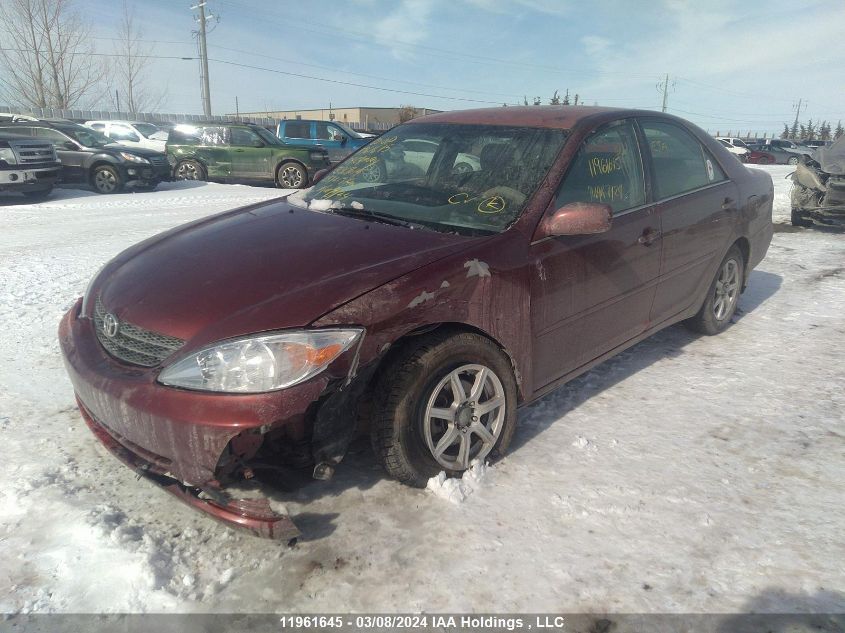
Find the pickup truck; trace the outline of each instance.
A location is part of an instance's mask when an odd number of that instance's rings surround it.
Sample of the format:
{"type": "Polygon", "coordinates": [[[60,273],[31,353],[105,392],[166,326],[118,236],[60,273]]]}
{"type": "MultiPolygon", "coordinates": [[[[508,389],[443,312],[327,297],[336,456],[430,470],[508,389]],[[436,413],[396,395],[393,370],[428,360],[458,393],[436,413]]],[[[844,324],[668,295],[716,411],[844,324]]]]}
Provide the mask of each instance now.
{"type": "Polygon", "coordinates": [[[43,199],[49,195],[57,181],[61,170],[61,164],[51,143],[6,133],[0,133],[0,191],[19,192],[32,199],[43,199]]]}
{"type": "Polygon", "coordinates": [[[330,163],[337,163],[356,150],[370,142],[375,136],[357,132],[341,123],[329,121],[294,119],[280,121],[277,127],[277,136],[286,144],[294,146],[320,146],[328,151],[330,163]]]}

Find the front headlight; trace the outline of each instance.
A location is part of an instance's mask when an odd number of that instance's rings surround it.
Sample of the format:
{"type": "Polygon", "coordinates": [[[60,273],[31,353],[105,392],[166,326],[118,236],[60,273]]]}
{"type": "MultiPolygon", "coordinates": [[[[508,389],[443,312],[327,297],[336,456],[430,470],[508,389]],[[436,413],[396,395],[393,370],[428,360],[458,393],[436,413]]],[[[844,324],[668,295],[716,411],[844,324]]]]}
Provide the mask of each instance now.
{"type": "Polygon", "coordinates": [[[203,391],[241,393],[258,393],[282,389],[302,382],[322,371],[361,337],[363,329],[344,329],[303,330],[257,335],[226,341],[209,346],[169,366],[162,371],[158,380],[165,385],[203,391]]]}
{"type": "Polygon", "coordinates": [[[119,152],[120,156],[127,161],[135,163],[150,164],[150,161],[143,157],[133,154],[126,152],[119,152]]]}
{"type": "Polygon", "coordinates": [[[0,160],[3,160],[10,165],[17,164],[17,160],[16,156],[14,152],[11,148],[0,148],[0,160]]]}

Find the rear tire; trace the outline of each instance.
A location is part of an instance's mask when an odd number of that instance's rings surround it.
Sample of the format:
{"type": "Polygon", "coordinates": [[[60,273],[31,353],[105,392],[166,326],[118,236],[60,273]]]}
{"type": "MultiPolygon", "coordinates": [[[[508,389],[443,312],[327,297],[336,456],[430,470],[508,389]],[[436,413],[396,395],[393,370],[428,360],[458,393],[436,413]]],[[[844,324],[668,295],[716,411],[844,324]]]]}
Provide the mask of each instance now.
{"type": "Polygon", "coordinates": [[[714,335],[722,332],[728,327],[736,311],[744,280],[745,262],[741,252],[737,246],[733,245],[722,261],[708,289],[706,298],[698,313],[693,317],[684,322],[687,327],[696,332],[708,335],[714,335]]]}
{"type": "Polygon", "coordinates": [[[476,459],[496,458],[504,454],[515,431],[517,388],[510,361],[500,348],[488,339],[478,334],[443,332],[420,338],[403,350],[381,370],[374,389],[371,437],[374,451],[389,475],[409,486],[424,487],[430,478],[443,471],[450,475],[459,475],[476,459]]]}
{"type": "Polygon", "coordinates": [[[183,160],[178,163],[174,171],[174,177],[178,180],[185,180],[206,181],[208,177],[207,172],[203,164],[198,161],[188,159],[190,160],[183,160]]]}

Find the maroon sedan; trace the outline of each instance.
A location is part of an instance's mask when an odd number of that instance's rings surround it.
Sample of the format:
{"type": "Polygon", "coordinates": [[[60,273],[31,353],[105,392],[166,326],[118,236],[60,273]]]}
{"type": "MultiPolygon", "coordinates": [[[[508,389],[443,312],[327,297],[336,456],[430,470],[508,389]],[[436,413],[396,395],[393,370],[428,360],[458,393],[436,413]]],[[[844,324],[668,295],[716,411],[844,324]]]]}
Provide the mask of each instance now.
{"type": "Polygon", "coordinates": [[[751,269],[763,259],[771,239],[773,188],[770,176],[739,164],[718,141],[682,119],[648,111],[577,107],[510,107],[436,114],[394,128],[342,162],[310,188],[276,201],[253,205],[190,223],[138,244],[109,262],[61,322],[60,341],[82,414],[98,438],[132,468],[214,517],[267,536],[289,540],[299,534],[288,515],[274,510],[266,498],[239,498],[226,485],[243,479],[261,480],[264,469],[312,467],[315,478],[329,478],[357,432],[369,431],[376,456],[391,477],[419,487],[438,472],[458,475],[474,462],[503,455],[515,431],[519,408],[664,327],[682,320],[699,333],[716,334],[728,327],[751,269]]]}

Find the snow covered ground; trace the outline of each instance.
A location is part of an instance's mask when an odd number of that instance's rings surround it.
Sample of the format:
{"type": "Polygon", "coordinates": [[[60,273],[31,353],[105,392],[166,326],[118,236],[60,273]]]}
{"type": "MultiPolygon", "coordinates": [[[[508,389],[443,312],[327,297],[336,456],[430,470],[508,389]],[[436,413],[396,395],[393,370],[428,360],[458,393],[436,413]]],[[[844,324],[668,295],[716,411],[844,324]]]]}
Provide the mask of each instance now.
{"type": "MultiPolygon", "coordinates": [[[[365,610],[619,612],[843,611],[845,602],[845,234],[780,226],[766,260],[753,274],[735,325],[719,337],[701,338],[673,326],[522,411],[511,454],[471,481],[471,493],[458,504],[452,489],[411,490],[384,478],[365,443],[356,446],[331,482],[311,482],[290,493],[288,504],[306,535],[294,549],[230,530],[187,508],[122,467],[97,444],[78,415],[59,355],[55,329],[61,316],[101,264],[128,245],[193,218],[280,195],[278,190],[226,185],[170,183],[155,192],[103,197],[65,189],[43,204],[6,204],[0,213],[0,612],[240,612],[365,610]]],[[[789,222],[787,167],[767,167],[776,184],[776,222],[789,222]]]]}

